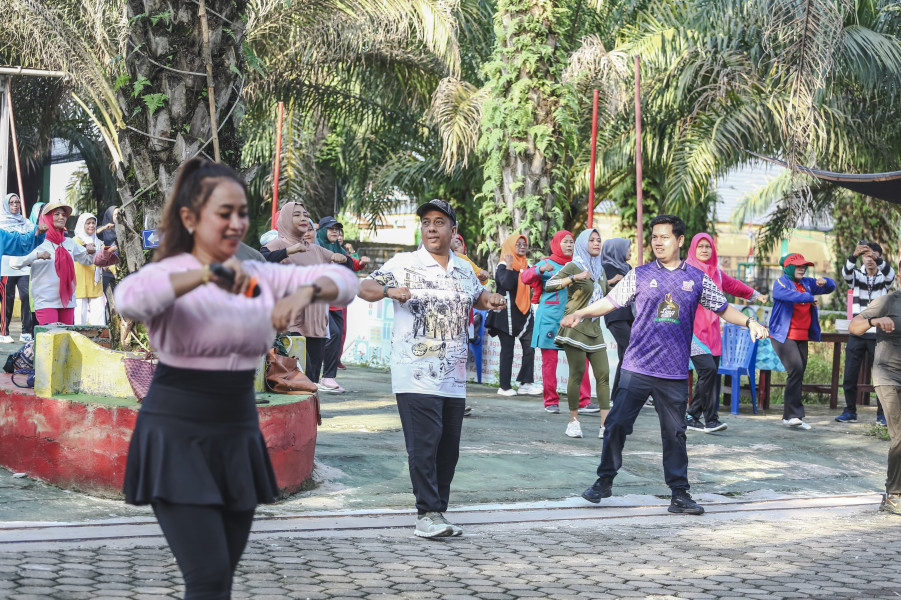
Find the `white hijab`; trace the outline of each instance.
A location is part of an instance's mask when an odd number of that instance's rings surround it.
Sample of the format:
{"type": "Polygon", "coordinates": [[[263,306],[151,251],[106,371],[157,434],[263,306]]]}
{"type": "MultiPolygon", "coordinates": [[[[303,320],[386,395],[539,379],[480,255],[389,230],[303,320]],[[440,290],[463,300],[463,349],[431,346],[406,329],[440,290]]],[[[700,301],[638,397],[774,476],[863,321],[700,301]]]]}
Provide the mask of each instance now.
{"type": "MultiPolygon", "coordinates": [[[[79,240],[84,244],[93,244],[96,250],[99,250],[103,243],[99,239],[96,234],[97,220],[96,216],[91,213],[82,213],[78,218],[75,228],[75,238],[79,240]],[[92,236],[87,234],[85,228],[86,222],[90,219],[95,219],[95,232],[92,236]]],[[[102,268],[94,267],[94,284],[98,283],[102,277],[102,268]]]]}

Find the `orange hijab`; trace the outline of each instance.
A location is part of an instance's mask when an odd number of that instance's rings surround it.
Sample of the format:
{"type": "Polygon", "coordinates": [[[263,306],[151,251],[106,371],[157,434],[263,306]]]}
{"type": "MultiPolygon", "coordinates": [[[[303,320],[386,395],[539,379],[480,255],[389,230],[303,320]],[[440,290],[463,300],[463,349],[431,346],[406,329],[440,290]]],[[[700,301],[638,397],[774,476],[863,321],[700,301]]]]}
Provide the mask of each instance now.
{"type": "MultiPolygon", "coordinates": [[[[513,264],[506,267],[521,272],[529,267],[528,262],[526,257],[517,256],[515,252],[515,246],[517,241],[521,238],[528,242],[528,238],[521,234],[513,234],[504,241],[501,248],[501,259],[508,254],[513,255],[513,264]]],[[[518,276],[515,303],[522,314],[527,314],[530,310],[531,288],[522,282],[521,277],[518,276]]]]}

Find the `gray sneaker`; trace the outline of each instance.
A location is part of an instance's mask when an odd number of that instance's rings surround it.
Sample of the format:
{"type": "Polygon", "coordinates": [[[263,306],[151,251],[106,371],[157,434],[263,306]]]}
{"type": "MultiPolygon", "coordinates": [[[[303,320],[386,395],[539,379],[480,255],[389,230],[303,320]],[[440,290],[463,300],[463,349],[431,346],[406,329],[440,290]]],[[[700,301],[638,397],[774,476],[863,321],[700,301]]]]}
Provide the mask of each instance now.
{"type": "Polygon", "coordinates": [[[436,519],[438,519],[443,523],[450,526],[452,529],[452,536],[456,537],[462,535],[463,531],[462,527],[449,522],[442,513],[434,513],[437,515],[436,519]]]}
{"type": "Polygon", "coordinates": [[[585,414],[598,413],[600,412],[600,408],[597,404],[593,403],[589,403],[589,404],[585,406],[578,409],[578,414],[585,414]]]}
{"type": "Polygon", "coordinates": [[[454,533],[454,526],[447,522],[441,513],[437,512],[429,512],[417,518],[414,534],[419,537],[429,538],[442,537],[446,537],[454,535],[459,535],[454,533]]]}

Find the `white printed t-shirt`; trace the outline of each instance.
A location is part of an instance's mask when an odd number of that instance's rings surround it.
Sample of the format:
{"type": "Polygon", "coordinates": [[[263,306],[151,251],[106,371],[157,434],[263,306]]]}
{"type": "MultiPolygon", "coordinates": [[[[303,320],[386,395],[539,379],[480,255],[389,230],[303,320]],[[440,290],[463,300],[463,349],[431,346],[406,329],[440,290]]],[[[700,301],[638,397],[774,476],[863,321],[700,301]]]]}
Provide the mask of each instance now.
{"type": "Polygon", "coordinates": [[[414,393],[459,398],[466,397],[466,367],[468,348],[468,326],[470,310],[483,291],[471,266],[451,253],[446,271],[424,247],[414,252],[398,254],[367,277],[382,285],[410,288],[412,298],[403,303],[394,300],[394,322],[392,334],[391,369],[393,393],[414,393]]]}

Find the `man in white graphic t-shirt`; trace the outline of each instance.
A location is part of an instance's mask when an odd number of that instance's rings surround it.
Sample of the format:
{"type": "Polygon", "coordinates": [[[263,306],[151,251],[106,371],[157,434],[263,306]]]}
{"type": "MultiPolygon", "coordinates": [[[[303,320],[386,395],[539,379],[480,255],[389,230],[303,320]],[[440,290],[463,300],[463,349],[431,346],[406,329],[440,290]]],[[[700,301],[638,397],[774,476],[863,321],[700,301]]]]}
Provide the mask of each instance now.
{"type": "Polygon", "coordinates": [[[456,257],[450,248],[457,231],[455,210],[444,200],[432,200],[416,209],[421,221],[422,247],[414,252],[398,254],[361,283],[359,297],[372,303],[386,297],[394,301],[394,319],[391,360],[392,387],[396,397],[408,454],[409,469],[418,513],[415,534],[421,537],[441,537],[462,534],[461,528],[448,522],[442,514],[447,510],[450,488],[459,454],[459,446],[466,395],[467,324],[471,308],[497,310],[507,307],[504,297],[482,289],[470,265],[456,257]]]}

